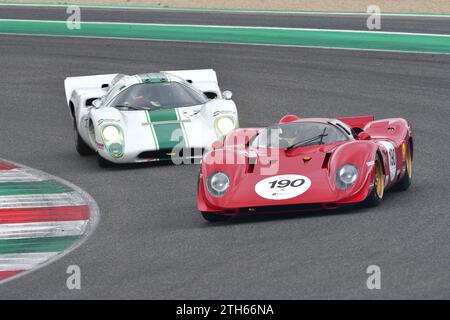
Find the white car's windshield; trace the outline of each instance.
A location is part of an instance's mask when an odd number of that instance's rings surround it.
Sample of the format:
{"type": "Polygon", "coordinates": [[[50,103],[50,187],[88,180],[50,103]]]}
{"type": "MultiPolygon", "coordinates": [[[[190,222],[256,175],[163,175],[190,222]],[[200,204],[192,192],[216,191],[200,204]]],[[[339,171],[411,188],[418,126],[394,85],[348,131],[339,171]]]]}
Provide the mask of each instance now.
{"type": "Polygon", "coordinates": [[[252,146],[257,147],[286,148],[297,145],[300,146],[307,146],[321,144],[326,144],[348,140],[348,138],[341,129],[333,125],[327,123],[313,122],[293,122],[269,127],[261,132],[252,143],[252,146]]]}
{"type": "Polygon", "coordinates": [[[169,108],[185,107],[203,104],[208,100],[207,97],[184,85],[176,82],[165,82],[163,83],[147,83],[134,85],[126,89],[122,92],[111,102],[110,106],[121,109],[134,110],[164,109],[169,108]]]}

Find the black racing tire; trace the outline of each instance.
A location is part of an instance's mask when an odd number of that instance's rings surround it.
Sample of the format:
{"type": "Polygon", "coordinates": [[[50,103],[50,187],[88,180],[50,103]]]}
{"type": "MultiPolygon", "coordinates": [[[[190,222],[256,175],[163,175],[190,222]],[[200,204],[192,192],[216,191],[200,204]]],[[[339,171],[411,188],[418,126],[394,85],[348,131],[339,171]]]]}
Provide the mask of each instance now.
{"type": "Polygon", "coordinates": [[[383,163],[380,158],[378,154],[376,157],[375,164],[375,169],[376,171],[374,179],[374,186],[372,190],[368,195],[364,201],[362,206],[369,207],[374,207],[378,206],[381,202],[384,195],[384,179],[385,177],[382,169],[383,163]],[[381,190],[377,188],[379,183],[383,184],[381,185],[382,191],[381,190]],[[378,174],[378,179],[382,179],[381,180],[377,180],[377,176],[378,174]]]}
{"type": "Polygon", "coordinates": [[[82,138],[79,133],[77,129],[76,122],[76,120],[74,120],[74,126],[75,144],[76,150],[80,156],[85,156],[92,155],[95,153],[92,149],[82,138]]]}
{"type": "Polygon", "coordinates": [[[202,212],[202,214],[203,218],[209,222],[224,222],[230,220],[230,217],[228,216],[218,214],[214,213],[206,212],[202,212]]]}
{"type": "Polygon", "coordinates": [[[407,157],[406,164],[406,170],[405,174],[401,180],[393,187],[393,190],[398,191],[404,191],[408,190],[411,184],[412,180],[412,152],[411,147],[409,142],[407,146],[406,157],[407,157]],[[409,165],[408,163],[409,160],[409,165]]]}
{"type": "Polygon", "coordinates": [[[201,165],[202,161],[202,158],[192,158],[192,164],[197,165],[201,165]]]}
{"type": "Polygon", "coordinates": [[[98,165],[102,168],[110,168],[114,166],[115,164],[112,162],[107,160],[102,157],[100,156],[102,155],[97,154],[98,160],[98,165]]]}

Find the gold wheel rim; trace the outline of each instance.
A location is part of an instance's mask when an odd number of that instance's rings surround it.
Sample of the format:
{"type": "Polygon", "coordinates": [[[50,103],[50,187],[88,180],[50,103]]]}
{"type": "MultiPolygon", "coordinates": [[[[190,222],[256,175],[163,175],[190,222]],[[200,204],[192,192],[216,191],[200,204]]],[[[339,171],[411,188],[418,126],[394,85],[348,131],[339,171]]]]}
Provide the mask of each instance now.
{"type": "Polygon", "coordinates": [[[382,169],[381,164],[378,160],[376,163],[375,172],[375,188],[377,196],[381,199],[383,197],[384,191],[384,180],[383,173],[382,169]]]}
{"type": "Polygon", "coordinates": [[[412,176],[412,163],[411,150],[409,144],[407,148],[406,159],[406,167],[408,176],[411,180],[412,176]]]}

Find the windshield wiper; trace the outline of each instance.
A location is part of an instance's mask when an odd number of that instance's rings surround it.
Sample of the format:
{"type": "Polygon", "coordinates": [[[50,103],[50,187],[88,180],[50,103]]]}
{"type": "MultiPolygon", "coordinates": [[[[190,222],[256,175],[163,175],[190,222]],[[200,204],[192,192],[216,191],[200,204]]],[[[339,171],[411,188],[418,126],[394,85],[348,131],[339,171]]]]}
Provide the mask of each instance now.
{"type": "Polygon", "coordinates": [[[142,107],[126,105],[117,105],[113,107],[118,108],[129,109],[136,110],[156,110],[163,109],[163,107],[142,107]]]}
{"type": "Polygon", "coordinates": [[[139,107],[128,105],[116,105],[114,106],[115,108],[126,109],[140,110],[147,109],[143,107],[139,107]]]}
{"type": "Polygon", "coordinates": [[[316,140],[320,139],[319,144],[319,145],[323,144],[323,138],[329,135],[326,132],[327,128],[325,127],[322,134],[297,142],[292,145],[287,147],[285,150],[285,151],[289,151],[299,147],[303,146],[312,142],[316,140]]]}

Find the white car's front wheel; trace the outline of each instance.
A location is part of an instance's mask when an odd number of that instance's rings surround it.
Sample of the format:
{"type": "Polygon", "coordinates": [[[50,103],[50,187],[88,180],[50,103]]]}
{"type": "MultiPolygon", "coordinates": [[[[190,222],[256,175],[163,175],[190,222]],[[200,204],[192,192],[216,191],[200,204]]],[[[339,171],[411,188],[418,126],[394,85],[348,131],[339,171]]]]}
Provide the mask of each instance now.
{"type": "Polygon", "coordinates": [[[114,163],[105,159],[99,154],[97,155],[98,159],[98,165],[102,168],[108,168],[114,166],[114,163]]]}
{"type": "Polygon", "coordinates": [[[76,122],[76,120],[74,120],[74,124],[73,129],[74,127],[74,133],[75,143],[76,149],[79,154],[79,155],[84,156],[91,155],[95,153],[89,146],[82,138],[79,133],[77,129],[76,122]]]}

